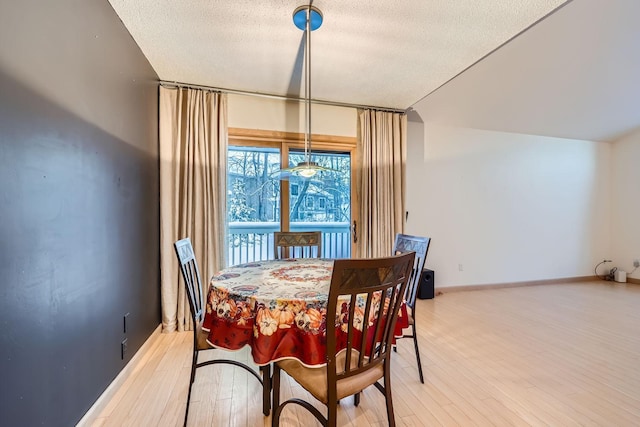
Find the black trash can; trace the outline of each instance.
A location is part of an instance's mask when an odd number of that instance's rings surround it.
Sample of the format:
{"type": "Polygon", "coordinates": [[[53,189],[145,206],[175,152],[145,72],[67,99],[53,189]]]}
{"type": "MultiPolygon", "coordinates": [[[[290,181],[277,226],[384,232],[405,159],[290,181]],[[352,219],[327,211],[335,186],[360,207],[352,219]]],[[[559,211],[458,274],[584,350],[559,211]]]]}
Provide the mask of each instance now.
{"type": "Polygon", "coordinates": [[[434,299],[434,271],[427,269],[423,269],[421,275],[417,297],[420,299],[434,299]]]}

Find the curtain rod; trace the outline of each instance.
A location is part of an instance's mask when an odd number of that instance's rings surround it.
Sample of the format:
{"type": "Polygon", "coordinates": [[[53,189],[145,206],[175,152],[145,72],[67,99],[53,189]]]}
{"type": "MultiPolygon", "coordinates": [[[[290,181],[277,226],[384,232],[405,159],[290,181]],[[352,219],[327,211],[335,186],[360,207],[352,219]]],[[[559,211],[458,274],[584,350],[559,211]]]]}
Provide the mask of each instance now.
{"type": "MultiPolygon", "coordinates": [[[[304,98],[278,95],[256,92],[245,91],[192,84],[183,83],[175,81],[171,81],[159,80],[159,84],[166,87],[189,88],[206,90],[223,93],[252,96],[290,101],[305,102],[304,98]]],[[[311,99],[311,103],[333,106],[363,109],[368,109],[385,112],[400,113],[407,113],[408,109],[402,109],[386,108],[366,105],[318,100],[311,99]]]]}

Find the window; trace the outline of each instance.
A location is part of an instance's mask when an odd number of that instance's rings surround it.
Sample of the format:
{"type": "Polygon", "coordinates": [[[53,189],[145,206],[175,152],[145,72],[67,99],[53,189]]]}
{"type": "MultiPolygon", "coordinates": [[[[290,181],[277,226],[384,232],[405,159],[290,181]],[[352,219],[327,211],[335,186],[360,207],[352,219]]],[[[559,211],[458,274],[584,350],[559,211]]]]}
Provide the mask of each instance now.
{"type": "Polygon", "coordinates": [[[295,175],[283,177],[279,170],[288,165],[293,166],[304,160],[304,141],[300,134],[231,128],[229,134],[227,182],[227,266],[273,258],[273,231],[290,231],[319,230],[323,233],[323,256],[330,258],[343,258],[351,256],[351,219],[352,213],[351,160],[356,144],[356,138],[318,135],[314,138],[313,151],[310,160],[333,170],[321,172],[317,175],[308,179],[295,175]]]}

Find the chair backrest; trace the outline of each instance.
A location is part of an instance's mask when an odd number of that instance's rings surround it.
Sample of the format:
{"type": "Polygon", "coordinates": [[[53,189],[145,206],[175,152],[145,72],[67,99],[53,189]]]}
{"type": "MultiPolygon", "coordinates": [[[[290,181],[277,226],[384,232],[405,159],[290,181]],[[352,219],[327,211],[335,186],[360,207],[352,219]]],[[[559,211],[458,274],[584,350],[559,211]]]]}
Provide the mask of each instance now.
{"type": "Polygon", "coordinates": [[[414,252],[385,258],[361,259],[339,259],[334,262],[327,307],[327,369],[329,392],[335,391],[337,381],[373,368],[388,359],[392,345],[395,324],[414,262],[414,252]],[[332,319],[335,319],[335,333],[331,329],[332,319]]]}
{"type": "Polygon", "coordinates": [[[203,307],[203,294],[199,270],[197,264],[191,242],[189,238],[184,238],[174,243],[176,254],[179,261],[182,274],[185,284],[191,312],[194,325],[198,323],[202,322],[204,314],[203,307]]]}
{"type": "Polygon", "coordinates": [[[274,232],[274,251],[275,259],[294,258],[320,258],[322,253],[322,235],[321,231],[307,231],[303,232],[274,232]]]}
{"type": "Polygon", "coordinates": [[[421,275],[423,270],[431,239],[427,237],[421,237],[397,233],[395,239],[394,247],[392,253],[395,255],[410,252],[415,252],[415,260],[410,281],[407,287],[407,291],[405,297],[407,305],[413,309],[415,308],[416,297],[420,282],[421,275]]]}

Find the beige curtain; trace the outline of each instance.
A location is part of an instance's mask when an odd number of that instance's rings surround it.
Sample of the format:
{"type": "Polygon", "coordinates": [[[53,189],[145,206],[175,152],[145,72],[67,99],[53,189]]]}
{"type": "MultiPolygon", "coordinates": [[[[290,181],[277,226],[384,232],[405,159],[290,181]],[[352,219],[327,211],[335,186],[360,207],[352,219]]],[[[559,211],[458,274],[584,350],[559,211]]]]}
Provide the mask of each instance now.
{"type": "Polygon", "coordinates": [[[359,202],[357,229],[356,257],[371,257],[388,256],[392,250],[395,234],[404,231],[406,142],[407,122],[406,114],[368,110],[358,110],[358,160],[355,184],[358,191],[359,202]]]}
{"type": "Polygon", "coordinates": [[[163,332],[170,332],[192,329],[188,302],[173,244],[181,238],[190,237],[193,244],[204,288],[208,283],[208,278],[224,265],[224,248],[226,200],[227,120],[227,99],[225,94],[193,89],[160,87],[160,149],[161,297],[163,332]]]}

